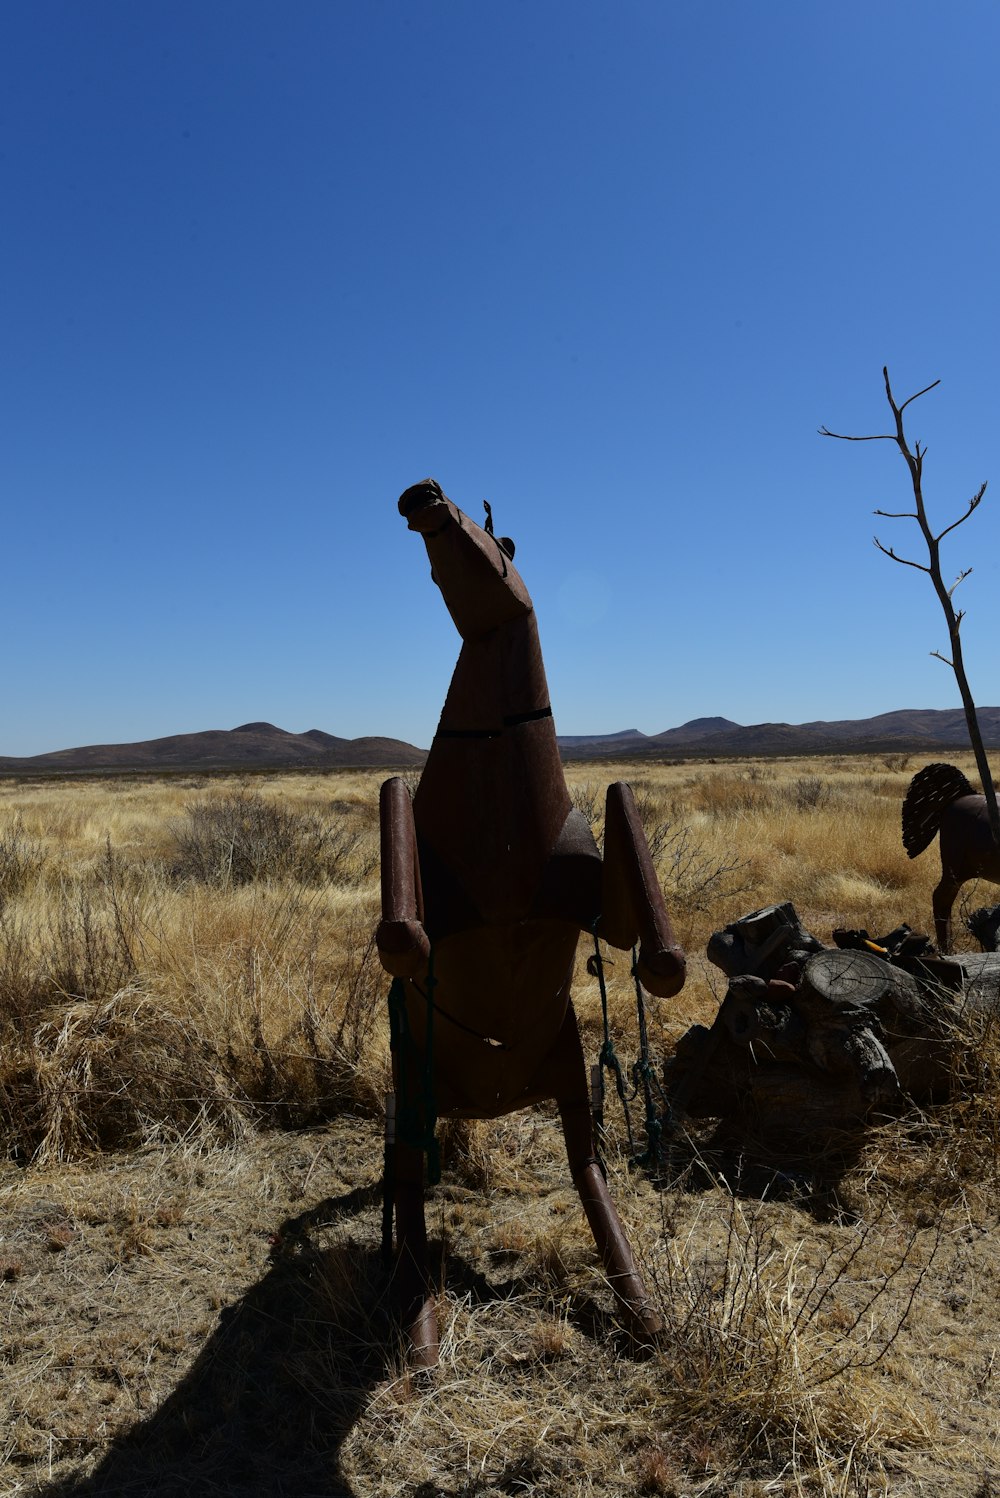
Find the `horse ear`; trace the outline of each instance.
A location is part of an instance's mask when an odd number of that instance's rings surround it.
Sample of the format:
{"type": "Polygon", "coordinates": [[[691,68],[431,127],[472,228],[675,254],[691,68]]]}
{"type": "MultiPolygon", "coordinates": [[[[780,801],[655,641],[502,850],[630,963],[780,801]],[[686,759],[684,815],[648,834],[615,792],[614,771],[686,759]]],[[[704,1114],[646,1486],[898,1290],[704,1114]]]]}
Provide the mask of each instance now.
{"type": "Polygon", "coordinates": [[[504,552],[510,560],[513,560],[515,552],[515,543],[511,538],[503,536],[496,539],[499,546],[504,552]]]}

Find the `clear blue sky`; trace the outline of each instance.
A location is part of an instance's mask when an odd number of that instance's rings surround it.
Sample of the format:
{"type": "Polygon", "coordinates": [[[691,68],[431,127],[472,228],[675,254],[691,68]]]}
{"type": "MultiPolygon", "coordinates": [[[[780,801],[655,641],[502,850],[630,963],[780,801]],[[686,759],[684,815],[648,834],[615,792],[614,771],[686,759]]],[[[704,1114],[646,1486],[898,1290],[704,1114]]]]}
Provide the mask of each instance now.
{"type": "Polygon", "coordinates": [[[927,441],[926,495],[944,525],[986,478],[995,482],[978,514],[950,540],[946,568],[976,567],[962,587],[968,666],[979,702],[1000,703],[998,205],[1000,8],[992,1],[890,0],[620,1],[328,0],[32,0],[0,10],[0,325],[3,650],[0,753],[18,755],[269,719],[288,729],[430,740],[456,654],[456,636],[429,578],[423,548],[394,510],[399,491],[428,473],[477,518],[487,497],[536,602],[557,725],[565,733],[666,729],[699,715],[797,722],[958,703],[952,674],[928,653],[947,644],[928,581],[876,554],[872,533],[919,557],[913,523],[873,520],[873,508],[907,509],[906,469],[892,447],[824,442],[816,430],[886,431],[882,364],[902,397],[939,377],[944,384],[910,409],[912,435],[927,441]]]}

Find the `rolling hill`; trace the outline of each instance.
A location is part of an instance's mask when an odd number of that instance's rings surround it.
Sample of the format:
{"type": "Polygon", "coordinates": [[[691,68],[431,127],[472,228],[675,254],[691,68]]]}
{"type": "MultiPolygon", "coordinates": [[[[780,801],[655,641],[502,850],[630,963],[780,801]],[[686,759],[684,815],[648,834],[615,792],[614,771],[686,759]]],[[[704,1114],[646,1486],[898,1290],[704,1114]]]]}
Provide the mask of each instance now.
{"type": "MultiPolygon", "coordinates": [[[[767,723],[745,726],[721,717],[700,718],[654,735],[644,735],[635,730],[589,738],[582,736],[559,738],[565,757],[574,759],[627,757],[631,758],[693,756],[751,757],[839,752],[937,752],[970,747],[963,710],[899,710],[864,719],[816,721],[803,724],[767,723]]],[[[979,724],[987,747],[1000,747],[1000,708],[988,707],[978,709],[979,724]]]]}
{"type": "Polygon", "coordinates": [[[288,768],[376,767],[404,767],[422,764],[425,752],[397,739],[382,737],[342,738],[314,729],[298,735],[266,722],[251,722],[230,730],[214,730],[170,736],[131,744],[93,745],[23,758],[0,757],[0,772],[14,773],[190,770],[288,768]]]}
{"type": "MultiPolygon", "coordinates": [[[[702,717],[650,736],[634,728],[598,735],[559,735],[558,742],[565,760],[703,757],[760,757],[839,752],[884,752],[940,753],[969,747],[962,709],[931,710],[903,709],[864,719],[742,725],[723,717],[702,717]]],[[[98,744],[27,757],[0,756],[0,774],[105,773],[289,768],[316,769],[343,767],[402,768],[422,765],[427,752],[399,739],[373,736],[346,739],[315,729],[297,735],[267,722],[251,722],[232,729],[182,734],[129,744],[98,744]]],[[[1000,708],[979,708],[980,724],[987,747],[1000,748],[1000,708]]]]}

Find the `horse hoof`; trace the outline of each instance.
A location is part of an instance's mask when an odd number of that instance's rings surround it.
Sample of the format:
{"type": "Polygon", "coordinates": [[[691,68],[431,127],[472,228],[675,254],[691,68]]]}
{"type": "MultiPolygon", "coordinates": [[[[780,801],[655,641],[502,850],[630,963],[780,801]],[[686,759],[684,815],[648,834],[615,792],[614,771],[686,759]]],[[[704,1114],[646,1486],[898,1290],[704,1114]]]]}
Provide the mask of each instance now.
{"type": "Polygon", "coordinates": [[[657,997],[668,998],[675,996],[685,984],[686,964],[684,953],[678,948],[666,948],[650,951],[640,948],[637,970],[640,982],[647,991],[657,997]]]}
{"type": "Polygon", "coordinates": [[[382,966],[394,977],[409,978],[423,976],[427,970],[430,951],[429,939],[421,923],[413,920],[392,920],[382,919],[376,931],[376,944],[382,966]]]}
{"type": "Polygon", "coordinates": [[[437,1366],[439,1358],[438,1326],[434,1299],[427,1295],[408,1319],[407,1334],[407,1360],[410,1367],[417,1370],[431,1369],[437,1366]]]}
{"type": "Polygon", "coordinates": [[[624,1320],[633,1344],[633,1353],[638,1354],[649,1354],[655,1350],[664,1327],[662,1317],[647,1304],[639,1306],[629,1306],[625,1311],[624,1320]]]}

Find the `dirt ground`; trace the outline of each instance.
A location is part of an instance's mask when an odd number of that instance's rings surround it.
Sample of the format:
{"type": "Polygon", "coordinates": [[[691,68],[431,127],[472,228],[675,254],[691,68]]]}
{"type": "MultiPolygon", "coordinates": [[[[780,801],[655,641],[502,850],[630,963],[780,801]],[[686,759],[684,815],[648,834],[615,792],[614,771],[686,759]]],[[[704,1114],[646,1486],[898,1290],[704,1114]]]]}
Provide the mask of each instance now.
{"type": "MultiPolygon", "coordinates": [[[[656,1272],[665,1239],[678,1246],[688,1267],[734,1251],[734,1229],[808,1278],[836,1261],[821,1317],[859,1349],[857,1364],[828,1381],[859,1426],[855,1452],[829,1438],[830,1410],[815,1416],[812,1454],[830,1442],[828,1464],[796,1459],[786,1436],[769,1443],[764,1419],[751,1440],[705,1404],[704,1441],[671,1432],[680,1352],[637,1358],[615,1326],[551,1118],[525,1115],[505,1125],[507,1170],[501,1184],[461,1185],[450,1170],[430,1199],[428,1225],[443,1254],[442,1367],[424,1383],[406,1373],[388,1310],[387,1275],[379,1259],[381,1147],[375,1120],[345,1120],[307,1132],[254,1134],[226,1149],[189,1141],[76,1166],[3,1169],[0,1259],[4,1327],[0,1400],[4,1432],[0,1492],[60,1495],[137,1494],[411,1495],[420,1498],[519,1493],[959,1493],[985,1498],[1000,1492],[1000,1397],[996,1215],[974,1217],[959,1200],[917,1225],[879,1219],[879,1270],[872,1275],[862,1219],[822,1222],[794,1202],[746,1203],[733,1216],[732,1198],[716,1188],[657,1190],[643,1178],[620,1179],[615,1190],[661,1294],[692,1298],[693,1273],[672,1284],[656,1272]],[[893,1326],[916,1284],[912,1310],[885,1354],[869,1369],[865,1322],[886,1314],[885,1297],[851,1327],[879,1275],[887,1279],[886,1244],[895,1238],[909,1256],[889,1291],[893,1326]]],[[[707,1368],[732,1381],[725,1335],[706,1351],[707,1368]]]]}

